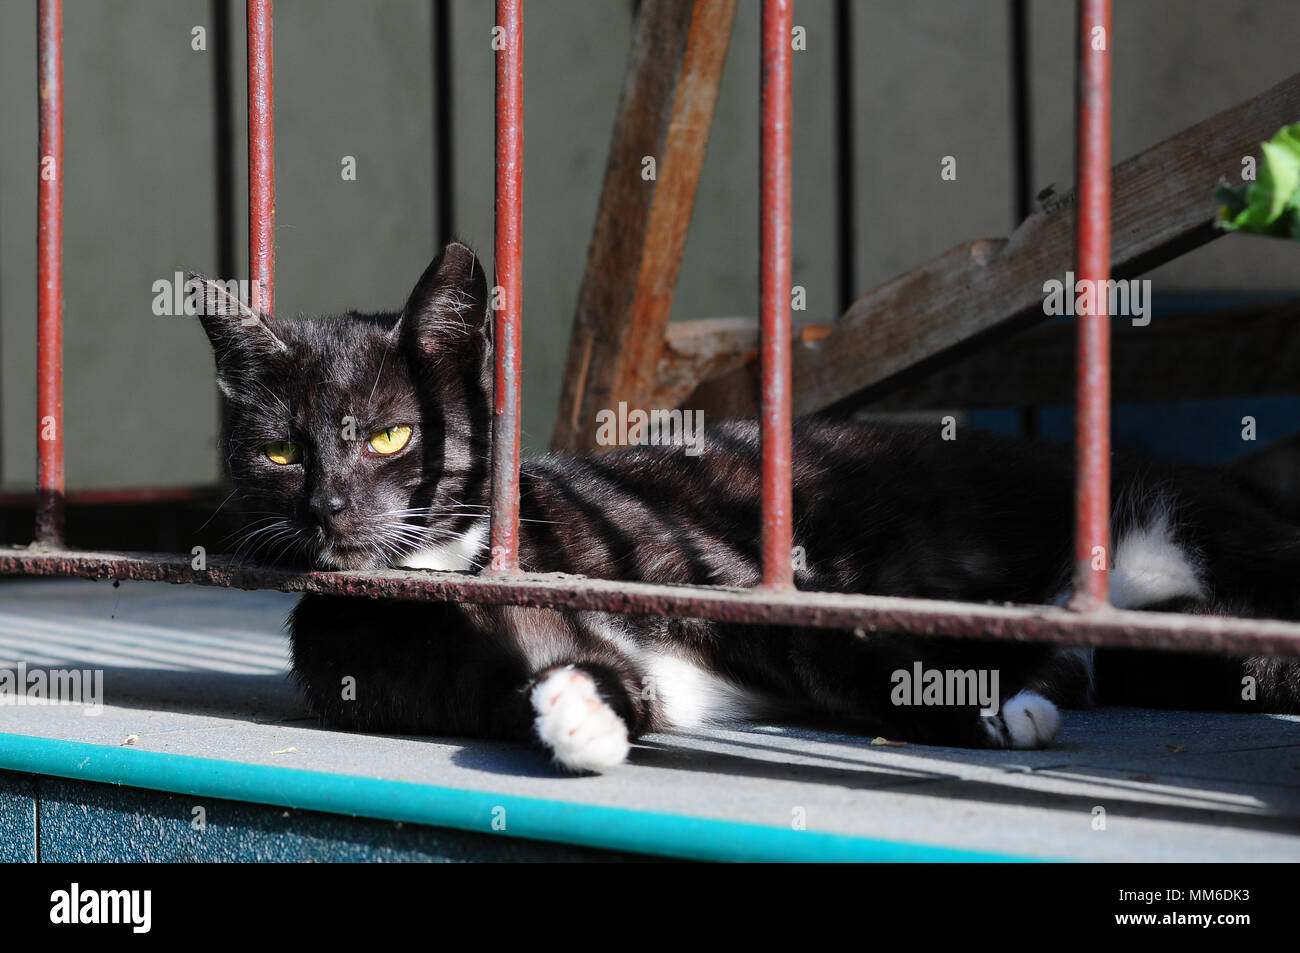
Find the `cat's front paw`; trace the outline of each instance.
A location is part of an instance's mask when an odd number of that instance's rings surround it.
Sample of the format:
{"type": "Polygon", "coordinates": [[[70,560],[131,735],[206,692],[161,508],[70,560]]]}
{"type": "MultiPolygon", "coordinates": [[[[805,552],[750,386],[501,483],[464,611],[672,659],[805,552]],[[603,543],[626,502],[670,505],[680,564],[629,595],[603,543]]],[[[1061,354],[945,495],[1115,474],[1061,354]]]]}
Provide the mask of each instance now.
{"type": "Polygon", "coordinates": [[[598,772],[622,763],[626,758],[630,748],[627,725],[600,696],[596,684],[588,674],[573,666],[567,666],[544,673],[535,684],[531,693],[531,703],[536,714],[534,724],[537,735],[552,753],[555,761],[569,770],[598,772]]]}
{"type": "Polygon", "coordinates": [[[1023,691],[1004,702],[998,714],[981,716],[981,723],[988,737],[989,747],[1027,749],[1045,747],[1053,741],[1060,729],[1061,721],[1059,711],[1053,703],[1035,692],[1023,691]]]}

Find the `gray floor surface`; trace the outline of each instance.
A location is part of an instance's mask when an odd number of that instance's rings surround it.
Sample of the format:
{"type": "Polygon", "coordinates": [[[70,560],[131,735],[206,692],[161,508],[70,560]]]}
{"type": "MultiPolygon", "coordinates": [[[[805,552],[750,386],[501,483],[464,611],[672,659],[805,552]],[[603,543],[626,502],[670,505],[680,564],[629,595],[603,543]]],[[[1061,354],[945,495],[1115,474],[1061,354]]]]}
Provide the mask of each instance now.
{"type": "Polygon", "coordinates": [[[1052,749],[1028,752],[980,751],[912,745],[883,747],[861,737],[774,725],[647,736],[638,743],[628,764],[602,776],[562,777],[539,752],[512,743],[361,735],[322,730],[305,714],[287,673],[286,641],[281,626],[294,597],[275,592],[244,592],[142,583],[0,581],[0,666],[104,669],[105,708],[93,718],[73,706],[0,707],[0,731],[109,745],[131,744],[139,749],[789,827],[801,815],[809,829],[1015,854],[1097,860],[1300,860],[1300,717],[1212,714],[1119,709],[1067,712],[1061,739],[1052,749]]]}

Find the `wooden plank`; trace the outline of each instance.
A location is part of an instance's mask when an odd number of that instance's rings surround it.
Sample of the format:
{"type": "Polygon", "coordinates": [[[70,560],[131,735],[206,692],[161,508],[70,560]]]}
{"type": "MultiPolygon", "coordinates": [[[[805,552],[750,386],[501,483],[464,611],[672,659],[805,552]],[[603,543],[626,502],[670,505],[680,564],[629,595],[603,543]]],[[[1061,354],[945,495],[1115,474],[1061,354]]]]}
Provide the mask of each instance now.
{"type": "MultiPolygon", "coordinates": [[[[749,317],[725,317],[672,322],[666,332],[659,361],[657,380],[647,406],[654,408],[669,408],[678,406],[704,383],[753,363],[758,355],[759,325],[757,319],[749,317]]],[[[793,331],[796,345],[807,345],[822,339],[832,331],[832,325],[806,324],[793,331]]]]}
{"type": "Polygon", "coordinates": [[[594,414],[624,399],[634,406],[647,406],[667,325],[735,12],[735,0],[643,0],[637,19],[634,41],[609,154],[601,200],[577,308],[552,444],[555,449],[594,448],[594,414]],[[655,158],[655,179],[643,179],[643,159],[655,158]]]}
{"type": "MultiPolygon", "coordinates": [[[[1050,198],[1007,239],[979,239],[957,247],[855,301],[824,339],[795,349],[792,374],[796,414],[837,406],[841,410],[872,399],[953,359],[1043,319],[1043,283],[1050,279],[1064,280],[1073,263],[1074,195],[1050,198]]],[[[1300,116],[1300,77],[1298,73],[1259,95],[1191,127],[1116,166],[1113,171],[1112,272],[1117,279],[1136,275],[1216,238],[1212,192],[1219,178],[1239,178],[1242,156],[1258,155],[1260,143],[1300,116]]],[[[752,416],[757,413],[755,368],[749,364],[702,384],[682,404],[715,416],[752,416]]]]}
{"type": "Polygon", "coordinates": [[[669,325],[663,341],[655,385],[646,406],[652,408],[670,408],[678,406],[704,380],[719,376],[740,366],[756,357],[759,337],[758,322],[753,317],[713,318],[675,322],[669,325]]]}
{"type": "MultiPolygon", "coordinates": [[[[1117,403],[1300,394],[1295,368],[1300,366],[1300,299],[1287,302],[1214,311],[1156,316],[1148,327],[1136,327],[1120,319],[1112,327],[1112,397],[1117,403]]],[[[1050,323],[1030,329],[953,363],[920,381],[891,392],[869,405],[873,411],[928,409],[979,409],[1074,403],[1074,330],[1071,324],[1050,323]]]]}

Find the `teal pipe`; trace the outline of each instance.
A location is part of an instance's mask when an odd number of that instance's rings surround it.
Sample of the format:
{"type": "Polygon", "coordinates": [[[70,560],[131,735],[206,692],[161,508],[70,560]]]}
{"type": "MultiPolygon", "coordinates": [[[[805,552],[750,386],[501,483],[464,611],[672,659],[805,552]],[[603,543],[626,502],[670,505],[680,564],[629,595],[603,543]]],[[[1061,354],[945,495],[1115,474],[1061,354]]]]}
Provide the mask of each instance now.
{"type": "Polygon", "coordinates": [[[0,769],[289,808],[412,823],[491,834],[494,820],[504,808],[505,836],[654,855],[713,861],[848,862],[873,861],[982,862],[1032,861],[1042,859],[706,818],[609,807],[415,783],[236,762],[12,734],[0,734],[0,769]]]}

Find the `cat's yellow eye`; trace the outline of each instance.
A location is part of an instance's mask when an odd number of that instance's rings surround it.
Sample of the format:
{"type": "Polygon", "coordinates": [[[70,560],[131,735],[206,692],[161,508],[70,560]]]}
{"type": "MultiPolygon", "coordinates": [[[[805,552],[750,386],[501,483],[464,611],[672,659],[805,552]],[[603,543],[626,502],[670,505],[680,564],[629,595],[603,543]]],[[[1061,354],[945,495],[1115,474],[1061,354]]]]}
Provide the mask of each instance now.
{"type": "Polygon", "coordinates": [[[377,454],[386,455],[395,453],[402,449],[409,441],[412,430],[411,426],[403,425],[387,428],[372,435],[369,441],[369,445],[377,454]]]}
{"type": "Polygon", "coordinates": [[[268,459],[279,465],[287,465],[300,462],[302,456],[299,446],[295,443],[284,441],[272,441],[264,445],[264,450],[268,459]]]}

